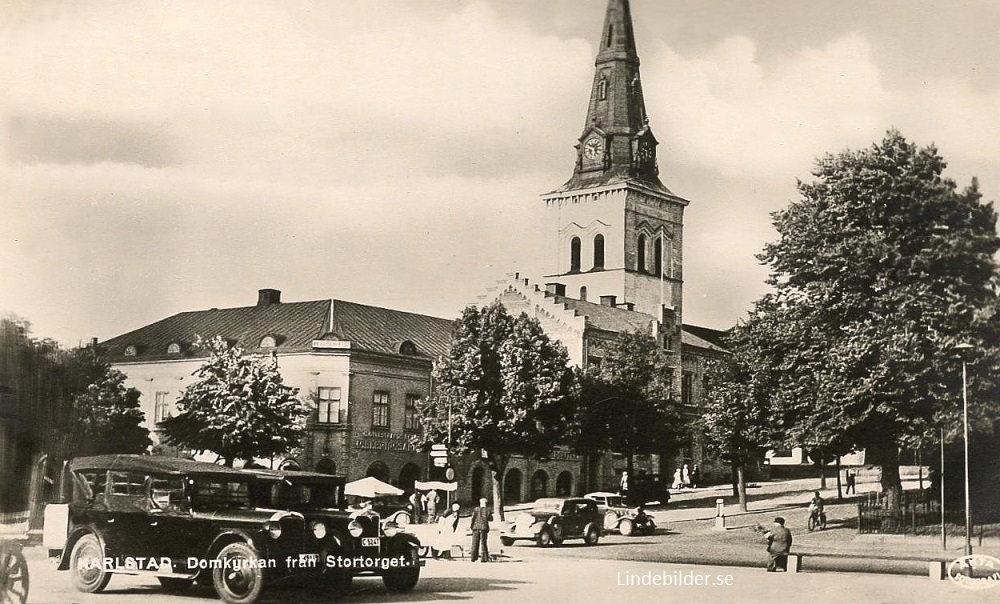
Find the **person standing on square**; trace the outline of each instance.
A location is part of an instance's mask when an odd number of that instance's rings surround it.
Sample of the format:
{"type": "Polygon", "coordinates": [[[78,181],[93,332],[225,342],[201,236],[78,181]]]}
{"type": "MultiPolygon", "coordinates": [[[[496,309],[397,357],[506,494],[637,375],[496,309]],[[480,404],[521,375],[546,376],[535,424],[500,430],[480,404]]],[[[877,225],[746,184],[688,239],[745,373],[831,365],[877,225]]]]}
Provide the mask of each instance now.
{"type": "Polygon", "coordinates": [[[471,520],[472,540],[471,562],[475,562],[480,559],[484,563],[489,561],[488,540],[488,536],[490,528],[489,522],[493,520],[492,514],[486,506],[487,501],[484,497],[479,500],[479,505],[473,512],[471,520]]]}
{"type": "Polygon", "coordinates": [[[769,557],[769,562],[767,568],[767,572],[785,572],[787,569],[787,559],[792,543],[792,536],[789,530],[784,526],[785,520],[781,517],[775,517],[772,529],[766,533],[767,543],[768,543],[767,550],[769,557]]]}

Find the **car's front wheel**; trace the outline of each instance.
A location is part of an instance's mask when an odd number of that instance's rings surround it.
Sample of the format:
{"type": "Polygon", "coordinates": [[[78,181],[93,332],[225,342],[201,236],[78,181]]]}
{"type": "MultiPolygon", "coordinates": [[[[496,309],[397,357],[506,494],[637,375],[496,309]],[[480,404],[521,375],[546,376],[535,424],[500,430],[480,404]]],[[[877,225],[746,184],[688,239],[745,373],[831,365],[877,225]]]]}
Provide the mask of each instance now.
{"type": "Polygon", "coordinates": [[[634,523],[631,519],[622,519],[619,525],[619,530],[622,536],[630,536],[634,533],[635,527],[634,523]]]}
{"type": "Polygon", "coordinates": [[[592,523],[585,528],[584,541],[586,545],[595,545],[598,543],[600,536],[600,531],[596,524],[592,523]]]}
{"type": "Polygon", "coordinates": [[[216,557],[216,564],[213,570],[213,585],[218,596],[228,604],[251,604],[257,601],[263,589],[264,578],[257,553],[247,543],[236,542],[225,546],[221,549],[216,557]]]}
{"type": "Polygon", "coordinates": [[[614,511],[609,511],[604,514],[603,523],[604,529],[608,531],[614,530],[617,528],[619,517],[614,511]]]}
{"type": "Polygon", "coordinates": [[[71,554],[70,565],[73,583],[77,590],[87,593],[96,593],[101,591],[107,586],[112,574],[104,567],[104,552],[101,543],[94,534],[88,534],[81,537],[74,546],[71,554]]]}

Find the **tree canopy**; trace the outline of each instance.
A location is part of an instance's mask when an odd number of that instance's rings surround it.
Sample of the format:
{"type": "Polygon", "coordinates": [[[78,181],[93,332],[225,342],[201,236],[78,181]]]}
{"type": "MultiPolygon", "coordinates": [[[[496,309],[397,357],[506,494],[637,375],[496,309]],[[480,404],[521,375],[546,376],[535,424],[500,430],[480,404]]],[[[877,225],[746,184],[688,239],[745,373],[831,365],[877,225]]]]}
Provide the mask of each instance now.
{"type": "Polygon", "coordinates": [[[770,267],[773,292],[759,301],[750,319],[762,325],[763,358],[782,377],[774,393],[775,417],[789,441],[805,443],[810,434],[837,435],[840,441],[866,448],[870,459],[882,464],[883,488],[898,489],[898,447],[917,442],[943,425],[955,425],[961,411],[961,364],[953,348],[960,343],[973,344],[969,367],[975,369],[976,415],[995,418],[997,396],[985,394],[996,389],[1000,324],[997,299],[998,288],[996,214],[991,204],[983,203],[975,180],[963,191],[942,174],[947,164],[932,145],[921,149],[893,130],[881,142],[866,149],[825,156],[817,161],[812,182],[799,182],[800,199],[772,216],[780,239],[766,246],[759,258],[770,267]]]}
{"type": "Polygon", "coordinates": [[[610,450],[626,455],[627,471],[633,476],[633,456],[638,453],[665,454],[677,448],[687,432],[684,419],[672,397],[671,371],[667,366],[656,339],[648,332],[622,332],[607,348],[599,366],[593,366],[577,373],[577,399],[575,449],[583,453],[595,453],[610,450]]]}
{"type": "Polygon", "coordinates": [[[211,357],[193,374],[199,379],[187,387],[177,403],[179,414],[165,421],[163,425],[168,444],[197,451],[211,451],[222,457],[229,466],[238,458],[249,462],[256,458],[265,458],[286,453],[297,446],[308,410],[305,404],[297,398],[298,389],[284,384],[275,360],[259,355],[248,355],[240,346],[230,346],[220,336],[209,340],[198,340],[197,345],[206,348],[211,357]]]}
{"type": "Polygon", "coordinates": [[[495,302],[483,308],[467,307],[456,324],[449,354],[437,362],[434,371],[436,393],[418,403],[423,429],[422,439],[425,444],[447,442],[449,430],[449,407],[451,415],[451,446],[455,452],[483,451],[494,480],[494,498],[496,509],[501,510],[501,481],[506,466],[512,456],[542,457],[549,454],[565,433],[571,407],[568,397],[572,376],[565,347],[547,337],[538,321],[523,314],[512,317],[501,303],[495,302]]]}

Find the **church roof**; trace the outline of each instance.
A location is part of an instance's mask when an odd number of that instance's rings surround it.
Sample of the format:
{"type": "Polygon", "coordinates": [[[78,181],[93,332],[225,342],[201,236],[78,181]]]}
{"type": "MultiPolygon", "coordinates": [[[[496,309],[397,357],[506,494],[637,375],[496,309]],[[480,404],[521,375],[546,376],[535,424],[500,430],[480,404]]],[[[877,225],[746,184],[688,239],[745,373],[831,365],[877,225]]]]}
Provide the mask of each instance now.
{"type": "Polygon", "coordinates": [[[429,358],[447,353],[454,322],[446,319],[333,299],[290,303],[276,302],[243,307],[182,312],[108,340],[100,345],[111,362],[137,362],[207,356],[193,346],[198,336],[206,338],[221,336],[232,344],[238,344],[251,352],[276,352],[281,353],[311,351],[314,340],[331,340],[350,341],[352,350],[399,354],[401,342],[410,341],[415,345],[417,357],[429,358]],[[261,343],[269,335],[275,346],[262,348],[261,343]]]}
{"type": "Polygon", "coordinates": [[[655,317],[648,314],[624,308],[590,302],[554,294],[546,293],[546,297],[551,297],[556,302],[561,304],[578,315],[586,317],[588,327],[614,332],[630,332],[638,330],[649,331],[652,324],[656,321],[655,317]]]}

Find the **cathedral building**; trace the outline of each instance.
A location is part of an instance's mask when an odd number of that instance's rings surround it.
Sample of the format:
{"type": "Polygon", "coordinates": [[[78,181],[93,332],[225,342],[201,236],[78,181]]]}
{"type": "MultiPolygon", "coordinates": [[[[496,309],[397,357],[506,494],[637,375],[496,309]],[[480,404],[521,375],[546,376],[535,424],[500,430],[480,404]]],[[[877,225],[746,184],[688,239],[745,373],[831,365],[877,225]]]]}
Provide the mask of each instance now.
{"type": "MultiPolygon", "coordinates": [[[[656,141],[646,109],[628,0],[610,0],[600,37],[586,119],[576,142],[576,158],[568,182],[541,196],[560,255],[558,264],[537,284],[517,273],[502,279],[480,298],[483,305],[499,299],[512,313],[524,312],[538,319],[548,335],[566,345],[572,364],[583,367],[601,364],[607,346],[622,332],[646,331],[655,337],[670,368],[674,396],[689,416],[696,416],[707,385],[706,363],[726,355],[720,331],[683,324],[683,220],[688,201],[674,193],[660,180],[656,141]]],[[[435,476],[426,452],[415,450],[409,439],[419,428],[415,402],[433,392],[432,360],[448,351],[452,321],[332,299],[306,302],[281,302],[280,292],[264,289],[253,306],[183,312],[103,343],[110,359],[142,393],[142,404],[152,429],[167,416],[205,357],[191,346],[196,336],[221,336],[253,352],[274,355],[286,383],[298,387],[313,409],[301,450],[291,461],[304,469],[341,473],[351,480],[370,474],[406,489],[417,479],[435,476]]],[[[614,487],[626,460],[612,453],[586,460],[562,448],[543,461],[515,457],[504,476],[504,499],[513,502],[554,495],[576,495],[614,487]]],[[[704,478],[714,476],[696,438],[675,451],[636,460],[639,472],[669,476],[679,463],[701,464],[704,478]]],[[[469,502],[489,493],[489,478],[484,462],[472,454],[454,463],[460,499],[469,502]]]]}

